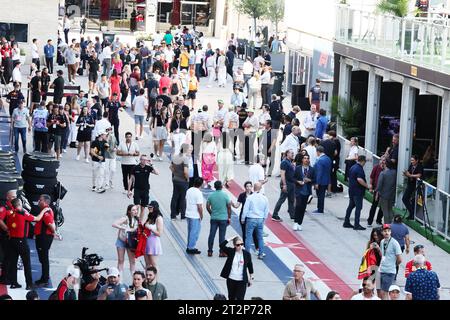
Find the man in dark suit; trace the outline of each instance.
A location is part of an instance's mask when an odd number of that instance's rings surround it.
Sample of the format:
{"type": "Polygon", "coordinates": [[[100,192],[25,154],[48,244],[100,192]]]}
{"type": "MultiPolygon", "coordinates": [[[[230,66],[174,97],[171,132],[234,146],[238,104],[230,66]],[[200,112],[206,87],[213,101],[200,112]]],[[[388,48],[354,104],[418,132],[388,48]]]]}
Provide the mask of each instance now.
{"type": "Polygon", "coordinates": [[[324,212],[324,208],[325,194],[331,179],[330,175],[331,171],[332,163],[331,159],[326,155],[324,154],[324,150],[323,146],[318,146],[316,149],[318,157],[314,166],[315,178],[315,187],[318,199],[318,205],[317,209],[311,213],[316,214],[321,214],[324,212]]]}

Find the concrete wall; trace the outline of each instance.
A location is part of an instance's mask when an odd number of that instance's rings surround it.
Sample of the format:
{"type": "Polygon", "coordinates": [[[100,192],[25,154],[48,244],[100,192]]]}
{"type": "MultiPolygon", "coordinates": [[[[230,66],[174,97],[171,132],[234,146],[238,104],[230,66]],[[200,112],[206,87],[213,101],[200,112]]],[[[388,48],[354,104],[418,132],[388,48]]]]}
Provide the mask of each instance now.
{"type": "Polygon", "coordinates": [[[19,47],[25,49],[26,55],[26,62],[27,64],[31,62],[31,49],[32,39],[34,38],[38,39],[40,52],[43,56],[43,47],[46,43],[48,39],[52,39],[55,46],[57,42],[58,18],[58,8],[59,0],[16,0],[12,1],[2,0],[0,2],[0,22],[13,23],[21,23],[28,24],[28,43],[19,43],[19,47]]]}

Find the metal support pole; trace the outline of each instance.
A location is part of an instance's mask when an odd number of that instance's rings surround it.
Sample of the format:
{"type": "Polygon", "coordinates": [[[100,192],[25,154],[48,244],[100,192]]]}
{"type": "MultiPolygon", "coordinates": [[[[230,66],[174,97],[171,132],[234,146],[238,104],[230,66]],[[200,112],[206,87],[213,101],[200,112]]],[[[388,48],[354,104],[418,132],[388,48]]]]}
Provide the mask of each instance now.
{"type": "Polygon", "coordinates": [[[366,120],[365,141],[364,148],[376,154],[377,154],[377,139],[378,135],[379,115],[379,104],[381,84],[381,78],[375,74],[375,70],[371,67],[369,71],[368,86],[367,105],[366,120]]]}

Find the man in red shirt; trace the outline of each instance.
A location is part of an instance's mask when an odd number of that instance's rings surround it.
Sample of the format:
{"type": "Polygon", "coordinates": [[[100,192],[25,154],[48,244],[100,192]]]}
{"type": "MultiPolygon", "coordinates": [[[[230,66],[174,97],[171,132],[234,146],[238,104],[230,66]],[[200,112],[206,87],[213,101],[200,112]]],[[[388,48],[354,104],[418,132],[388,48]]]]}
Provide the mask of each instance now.
{"type": "Polygon", "coordinates": [[[164,94],[163,93],[163,88],[169,88],[171,83],[171,79],[168,77],[168,73],[162,71],[162,75],[160,80],[159,81],[159,85],[160,95],[164,94]]]}
{"type": "Polygon", "coordinates": [[[8,268],[7,275],[11,284],[10,288],[13,289],[22,287],[17,281],[17,265],[19,254],[23,263],[26,282],[26,290],[31,290],[33,286],[31,269],[30,250],[28,245],[27,238],[29,227],[29,222],[36,222],[41,220],[43,216],[43,211],[36,217],[30,214],[22,208],[22,203],[20,199],[16,198],[11,201],[14,210],[7,213],[7,225],[9,232],[9,237],[8,268]]]}
{"type": "Polygon", "coordinates": [[[54,220],[54,215],[53,210],[49,207],[51,202],[51,198],[48,194],[44,194],[40,196],[38,204],[40,209],[43,213],[43,217],[40,221],[36,223],[34,232],[36,237],[36,247],[38,254],[39,260],[42,266],[42,271],[41,278],[35,282],[36,285],[41,286],[47,286],[49,281],[49,252],[54,236],[56,228],[54,220]]]}
{"type": "MultiPolygon", "coordinates": [[[[405,266],[405,278],[408,278],[410,274],[416,271],[416,268],[414,264],[414,259],[411,259],[405,266]]],[[[416,245],[414,248],[414,256],[419,255],[419,254],[425,256],[424,246],[422,245],[416,245]]],[[[431,263],[427,260],[425,263],[426,270],[431,271],[432,269],[432,267],[431,263]]]]}
{"type": "Polygon", "coordinates": [[[5,206],[0,207],[0,263],[2,267],[2,273],[0,279],[0,284],[9,284],[9,280],[7,276],[7,271],[8,267],[7,264],[8,260],[9,236],[9,231],[8,227],[6,223],[6,218],[8,214],[12,214],[13,210],[14,210],[12,206],[11,201],[17,197],[16,190],[11,190],[7,192],[6,197],[7,200],[5,206]]]}

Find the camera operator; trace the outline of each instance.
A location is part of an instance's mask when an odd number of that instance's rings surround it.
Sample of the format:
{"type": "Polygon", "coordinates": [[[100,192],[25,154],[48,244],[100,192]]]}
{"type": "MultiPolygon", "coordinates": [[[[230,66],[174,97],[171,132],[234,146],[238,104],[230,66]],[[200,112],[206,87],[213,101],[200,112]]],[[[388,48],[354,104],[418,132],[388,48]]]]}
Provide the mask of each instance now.
{"type": "Polygon", "coordinates": [[[407,186],[405,190],[403,195],[402,200],[409,213],[408,220],[414,220],[414,206],[416,199],[415,195],[417,180],[422,178],[423,174],[423,167],[420,163],[417,155],[411,155],[411,163],[408,170],[403,171],[403,176],[407,177],[407,186]]]}
{"type": "Polygon", "coordinates": [[[109,267],[107,275],[108,276],[106,284],[100,288],[97,300],[129,300],[128,287],[124,284],[120,283],[120,275],[119,270],[115,267],[109,267]]]}
{"type": "MultiPolygon", "coordinates": [[[[93,273],[82,274],[79,295],[79,300],[97,300],[98,296],[101,286],[100,281],[101,283],[101,277],[99,272],[95,272],[93,273]]],[[[93,269],[91,269],[92,271],[93,272],[93,269]]]]}

